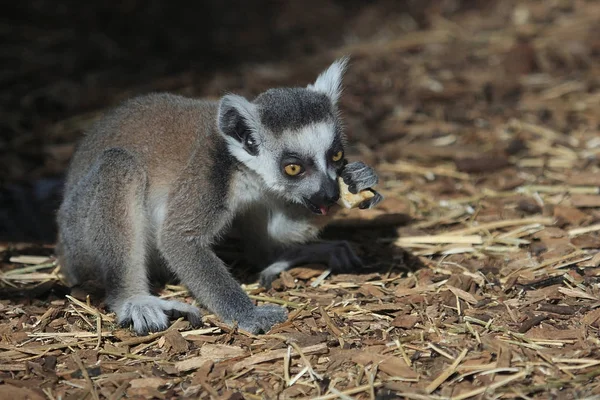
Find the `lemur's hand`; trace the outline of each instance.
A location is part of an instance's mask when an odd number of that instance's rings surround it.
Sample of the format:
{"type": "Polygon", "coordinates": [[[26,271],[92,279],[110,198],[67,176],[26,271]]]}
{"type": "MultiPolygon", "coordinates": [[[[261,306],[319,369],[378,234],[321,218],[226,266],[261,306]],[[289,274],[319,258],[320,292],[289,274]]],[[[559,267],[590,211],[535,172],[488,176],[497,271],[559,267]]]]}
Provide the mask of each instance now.
{"type": "Polygon", "coordinates": [[[379,180],[377,175],[373,168],[362,162],[353,162],[345,165],[340,174],[350,193],[356,194],[362,190],[369,189],[376,195],[369,199],[365,200],[359,204],[359,209],[367,209],[372,208],[383,200],[383,195],[370,188],[377,184],[379,180]]]}

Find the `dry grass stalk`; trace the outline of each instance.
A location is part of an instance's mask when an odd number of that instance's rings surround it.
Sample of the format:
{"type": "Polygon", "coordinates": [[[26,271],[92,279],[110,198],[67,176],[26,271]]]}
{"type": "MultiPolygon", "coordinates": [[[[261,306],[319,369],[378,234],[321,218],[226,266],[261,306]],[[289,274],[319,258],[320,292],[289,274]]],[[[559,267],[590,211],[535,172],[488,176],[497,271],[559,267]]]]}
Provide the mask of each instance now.
{"type": "Polygon", "coordinates": [[[429,395],[434,391],[445,381],[453,374],[456,372],[457,368],[467,354],[468,350],[464,349],[458,357],[454,361],[452,365],[443,372],[432,382],[424,389],[429,395]]]}
{"type": "MultiPolygon", "coordinates": [[[[43,256],[39,256],[22,255],[18,256],[14,256],[9,258],[9,262],[13,263],[30,264],[34,264],[34,270],[46,268],[49,266],[54,266],[54,263],[47,263],[50,257],[43,256]]],[[[24,268],[22,269],[27,271],[31,269],[24,268]]]]}
{"type": "Polygon", "coordinates": [[[423,236],[403,237],[395,241],[396,246],[404,246],[414,244],[483,244],[483,238],[478,235],[459,236],[453,235],[437,235],[433,236],[423,236]]]}
{"type": "Polygon", "coordinates": [[[497,229],[505,228],[515,226],[525,226],[533,224],[550,225],[554,224],[554,219],[541,217],[531,217],[533,218],[528,218],[509,220],[497,221],[457,230],[449,231],[446,235],[467,235],[478,232],[486,232],[493,231],[497,229]]]}
{"type": "Polygon", "coordinates": [[[288,307],[299,309],[304,307],[304,305],[299,303],[287,301],[275,298],[265,296],[249,295],[250,298],[254,300],[270,303],[282,305],[288,307]]]}
{"type": "Polygon", "coordinates": [[[347,390],[340,392],[340,394],[335,393],[327,395],[320,396],[312,398],[312,400],[330,400],[334,399],[339,398],[341,394],[345,396],[349,396],[364,392],[376,388],[383,386],[384,385],[380,382],[376,383],[363,385],[352,389],[347,390]]]}
{"type": "MultiPolygon", "coordinates": [[[[287,353],[287,349],[283,349],[279,350],[275,350],[257,354],[249,357],[233,365],[233,371],[239,371],[245,368],[258,364],[270,361],[277,359],[283,359],[287,353]]],[[[326,344],[322,343],[321,344],[313,345],[302,348],[298,347],[297,352],[299,348],[302,355],[309,354],[319,354],[327,352],[328,348],[326,344]]],[[[290,345],[293,346],[291,342],[290,345]]]]}
{"type": "Polygon", "coordinates": [[[531,194],[536,192],[541,193],[558,194],[562,193],[577,194],[600,194],[600,188],[596,187],[576,187],[564,185],[559,186],[547,185],[529,185],[518,188],[517,191],[521,193],[527,193],[531,194]]]}
{"type": "Polygon", "coordinates": [[[524,370],[505,379],[490,385],[480,388],[471,391],[457,396],[451,397],[451,400],[464,400],[478,395],[487,392],[493,392],[494,390],[507,385],[509,383],[522,378],[529,374],[529,370],[524,370]]]}
{"type": "Polygon", "coordinates": [[[571,237],[575,237],[583,234],[600,231],[600,224],[597,224],[586,227],[571,229],[568,232],[569,236],[571,237]]]}
{"type": "Polygon", "coordinates": [[[459,172],[454,169],[439,167],[433,167],[429,168],[416,165],[406,162],[399,161],[393,164],[382,164],[377,168],[383,172],[390,172],[410,174],[416,174],[434,178],[436,176],[444,176],[464,180],[469,180],[470,178],[468,174],[459,172]]]}
{"type": "Polygon", "coordinates": [[[91,395],[94,400],[99,400],[99,397],[94,383],[90,377],[87,370],[83,364],[81,360],[77,354],[73,354],[72,358],[76,363],[80,370],[84,378],[87,382],[88,387],[87,389],[91,395]]]}

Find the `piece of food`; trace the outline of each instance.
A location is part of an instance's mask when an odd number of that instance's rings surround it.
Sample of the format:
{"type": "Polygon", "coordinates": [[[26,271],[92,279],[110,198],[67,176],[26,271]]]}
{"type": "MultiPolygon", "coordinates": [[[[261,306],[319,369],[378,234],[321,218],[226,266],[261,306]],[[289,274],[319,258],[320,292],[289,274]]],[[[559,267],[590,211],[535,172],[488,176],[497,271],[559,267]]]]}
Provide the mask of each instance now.
{"type": "Polygon", "coordinates": [[[363,201],[374,197],[375,193],[368,189],[361,191],[356,194],[351,193],[348,189],[348,185],[346,185],[341,177],[338,177],[338,182],[340,190],[340,197],[337,203],[338,204],[343,207],[349,209],[357,207],[363,201]]]}

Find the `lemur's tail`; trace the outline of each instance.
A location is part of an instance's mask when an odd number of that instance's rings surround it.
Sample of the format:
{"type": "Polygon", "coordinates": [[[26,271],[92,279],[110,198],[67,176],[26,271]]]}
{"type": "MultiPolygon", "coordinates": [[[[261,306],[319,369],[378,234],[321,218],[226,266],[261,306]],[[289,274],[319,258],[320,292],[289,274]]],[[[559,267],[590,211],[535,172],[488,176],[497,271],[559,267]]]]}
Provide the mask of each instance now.
{"type": "Polygon", "coordinates": [[[0,241],[38,243],[51,244],[55,243],[57,230],[56,221],[56,213],[60,205],[64,181],[64,177],[56,177],[27,182],[0,184],[0,241]]]}

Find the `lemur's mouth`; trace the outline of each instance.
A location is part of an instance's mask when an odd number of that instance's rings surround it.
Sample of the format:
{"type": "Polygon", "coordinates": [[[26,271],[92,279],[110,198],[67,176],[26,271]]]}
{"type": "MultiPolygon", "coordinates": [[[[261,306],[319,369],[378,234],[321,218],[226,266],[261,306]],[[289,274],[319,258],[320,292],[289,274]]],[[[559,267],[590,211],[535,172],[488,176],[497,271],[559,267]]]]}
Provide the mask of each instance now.
{"type": "Polygon", "coordinates": [[[325,206],[319,206],[306,199],[304,199],[304,203],[307,208],[312,212],[316,214],[322,215],[326,215],[329,211],[329,207],[325,206]]]}

